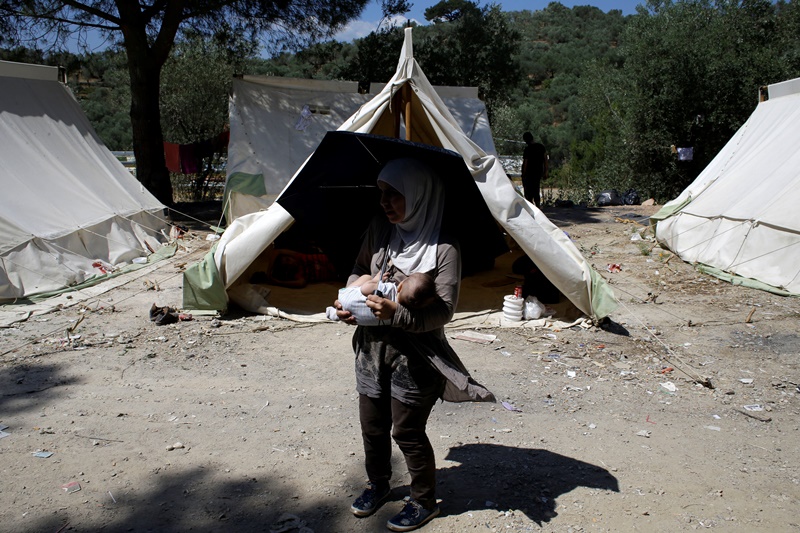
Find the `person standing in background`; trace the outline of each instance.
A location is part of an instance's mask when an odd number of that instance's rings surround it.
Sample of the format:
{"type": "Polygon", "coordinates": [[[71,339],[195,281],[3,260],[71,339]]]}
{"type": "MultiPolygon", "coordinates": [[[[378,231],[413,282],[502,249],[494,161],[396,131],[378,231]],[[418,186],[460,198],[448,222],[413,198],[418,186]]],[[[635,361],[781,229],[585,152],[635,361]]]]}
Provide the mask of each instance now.
{"type": "Polygon", "coordinates": [[[529,202],[533,202],[537,207],[541,207],[540,189],[541,185],[541,180],[547,179],[548,171],[548,159],[546,150],[543,144],[533,141],[533,135],[529,132],[525,132],[523,136],[526,146],[523,152],[522,177],[522,182],[524,190],[524,196],[529,202]]]}

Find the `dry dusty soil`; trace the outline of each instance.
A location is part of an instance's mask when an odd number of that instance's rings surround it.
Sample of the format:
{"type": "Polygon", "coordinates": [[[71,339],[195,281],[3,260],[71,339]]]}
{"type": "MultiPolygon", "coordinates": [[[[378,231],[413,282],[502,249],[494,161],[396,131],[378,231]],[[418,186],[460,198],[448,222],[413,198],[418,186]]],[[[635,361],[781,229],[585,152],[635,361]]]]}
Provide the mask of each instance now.
{"type": "MultiPolygon", "coordinates": [[[[548,213],[612,285],[621,304],[603,327],[563,329],[506,328],[480,331],[497,337],[490,345],[455,339],[450,341],[474,376],[507,404],[437,404],[430,420],[429,433],[436,452],[442,515],[423,528],[426,532],[611,531],[800,531],[800,371],[799,300],[732,285],[704,275],[647,241],[631,241],[637,218],[656,211],[651,207],[613,207],[600,209],[551,209],[548,213]],[[608,264],[620,264],[620,272],[608,272],[608,264]]],[[[336,323],[308,325],[234,312],[158,327],[148,319],[150,305],[181,306],[181,265],[197,260],[208,246],[204,231],[192,231],[177,255],[154,271],[88,301],[0,329],[0,425],[7,426],[0,441],[0,532],[212,531],[309,533],[382,531],[408,491],[408,477],[398,451],[394,451],[395,486],[390,500],[372,517],[357,520],[348,509],[364,483],[349,326],[336,323]]]]}

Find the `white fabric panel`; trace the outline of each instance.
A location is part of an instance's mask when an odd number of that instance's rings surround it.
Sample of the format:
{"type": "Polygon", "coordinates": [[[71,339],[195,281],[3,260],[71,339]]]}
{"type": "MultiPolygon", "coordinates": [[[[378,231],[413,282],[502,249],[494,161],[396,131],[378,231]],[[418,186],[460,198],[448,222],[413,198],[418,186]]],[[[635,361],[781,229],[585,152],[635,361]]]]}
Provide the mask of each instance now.
{"type": "Polygon", "coordinates": [[[342,93],[358,93],[358,82],[352,81],[330,80],[324,80],[300,78],[269,76],[245,75],[241,78],[245,81],[275,88],[290,89],[299,89],[317,93],[321,92],[342,93]]]}
{"type": "MultiPolygon", "coordinates": [[[[528,202],[516,192],[497,158],[488,154],[461,132],[450,112],[432,88],[416,62],[412,57],[398,68],[398,72],[412,73],[410,81],[444,147],[460,153],[471,171],[481,193],[495,218],[559,290],[583,312],[592,317],[590,266],[562,230],[553,225],[540,210],[528,202]]],[[[389,99],[389,92],[385,91],[382,95],[389,99]]],[[[410,49],[410,34],[406,39],[410,49]]],[[[404,57],[411,56],[410,50],[404,57]]]]}
{"type": "Polygon", "coordinates": [[[769,99],[778,98],[784,96],[800,93],[800,78],[797,78],[774,84],[768,86],[768,93],[769,99]]]}
{"type": "Polygon", "coordinates": [[[3,267],[5,273],[0,281],[0,299],[16,298],[35,293],[59,289],[86,276],[101,273],[90,266],[94,259],[116,264],[148,253],[143,243],[148,235],[157,235],[166,225],[161,213],[163,206],[146,191],[102,143],[66,86],[58,82],[0,75],[0,177],[4,191],[0,198],[0,257],[5,259],[3,267]]]}
{"type": "Polygon", "coordinates": [[[226,288],[230,288],[246,270],[279,235],[291,226],[294,220],[288,212],[278,203],[273,203],[267,210],[249,214],[235,220],[226,230],[218,243],[214,258],[217,267],[226,288]]]}
{"type": "Polygon", "coordinates": [[[230,138],[228,152],[227,176],[239,172],[264,175],[267,195],[275,195],[283,189],[295,172],[313,152],[326,132],[334,130],[356,110],[370,99],[370,95],[277,87],[241,80],[233,80],[233,95],[230,101],[230,138]],[[301,122],[304,105],[318,112],[311,114],[305,122],[301,122]]]}
{"type": "Polygon", "coordinates": [[[273,196],[259,197],[232,191],[229,198],[229,206],[228,211],[232,219],[235,220],[244,215],[265,210],[271,205],[277,196],[273,196]]]}
{"type": "MultiPolygon", "coordinates": [[[[656,232],[657,239],[688,262],[705,264],[744,277],[751,278],[800,294],[800,219],[797,215],[800,186],[800,92],[774,97],[770,85],[770,99],[760,103],[746,122],[695,181],[664,209],[687,203],[672,216],[657,223],[656,232]]],[[[800,89],[800,84],[784,82],[782,88],[800,89]]]]}
{"type": "Polygon", "coordinates": [[[59,67],[53,66],[38,65],[12,62],[0,60],[0,76],[53,81],[58,81],[59,77],[59,67]]]}

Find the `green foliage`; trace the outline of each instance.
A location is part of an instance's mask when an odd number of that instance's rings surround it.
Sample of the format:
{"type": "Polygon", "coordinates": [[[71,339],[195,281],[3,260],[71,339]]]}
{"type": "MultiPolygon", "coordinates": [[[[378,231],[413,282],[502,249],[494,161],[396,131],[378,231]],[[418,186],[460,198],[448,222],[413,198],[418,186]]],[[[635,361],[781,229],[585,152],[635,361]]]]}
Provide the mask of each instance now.
{"type": "Polygon", "coordinates": [[[193,32],[188,32],[176,44],[162,71],[160,101],[162,130],[166,141],[181,144],[198,142],[214,137],[224,130],[228,121],[228,97],[234,75],[241,72],[245,61],[256,53],[253,44],[223,31],[209,38],[193,32]]]}
{"type": "Polygon", "coordinates": [[[789,73],[796,73],[800,72],[800,39],[797,38],[800,33],[800,2],[794,1],[787,2],[780,0],[776,4],[777,20],[775,27],[776,39],[776,46],[780,55],[779,59],[789,73]]]}
{"type": "Polygon", "coordinates": [[[403,32],[397,28],[390,27],[381,29],[355,41],[352,46],[355,50],[340,72],[340,78],[358,81],[362,89],[368,89],[370,83],[374,81],[386,83],[393,76],[397,65],[398,54],[403,42],[403,32]]]}
{"type": "Polygon", "coordinates": [[[43,51],[37,48],[28,48],[21,46],[17,46],[9,49],[0,49],[0,60],[24,63],[38,64],[56,66],[50,62],[43,51]]]}
{"type": "Polygon", "coordinates": [[[588,63],[601,60],[612,65],[621,62],[618,45],[627,20],[619,11],[604,12],[595,7],[581,6],[569,9],[553,1],[543,10],[514,12],[507,14],[510,24],[521,33],[521,45],[514,59],[518,61],[524,76],[513,90],[512,100],[516,105],[522,127],[517,134],[518,139],[523,131],[529,131],[548,148],[552,171],[570,162],[575,144],[583,142],[593,134],[580,112],[579,91],[588,63]]]}
{"type": "Polygon", "coordinates": [[[755,108],[758,87],[791,77],[790,67],[781,58],[781,34],[775,31],[777,24],[775,7],[768,0],[734,1],[689,0],[678,2],[651,0],[628,25],[622,39],[621,52],[625,62],[616,66],[606,60],[589,69],[589,82],[582,87],[583,109],[595,133],[590,140],[576,145],[577,167],[595,175],[605,188],[636,188],[640,193],[663,201],[674,197],[689,184],[727,142],[755,108]],[[694,158],[692,162],[678,161],[673,147],[694,147],[694,158]]]}
{"type": "Polygon", "coordinates": [[[254,58],[249,61],[245,71],[250,74],[315,79],[341,79],[343,71],[350,63],[354,50],[352,45],[333,41],[329,41],[321,43],[316,43],[294,54],[282,53],[268,60],[254,58]]]}
{"type": "Polygon", "coordinates": [[[126,64],[126,54],[122,51],[108,50],[97,54],[81,55],[68,71],[68,82],[80,104],[98,134],[110,150],[119,151],[132,150],[133,144],[130,115],[130,82],[126,64]]]}
{"type": "Polygon", "coordinates": [[[500,154],[521,156],[525,145],[521,138],[519,132],[523,130],[522,122],[516,109],[507,102],[499,103],[494,106],[491,127],[496,149],[500,154]]]}
{"type": "Polygon", "coordinates": [[[513,58],[519,48],[519,33],[510,26],[507,19],[496,5],[480,8],[473,2],[458,2],[460,15],[452,22],[438,23],[421,28],[415,35],[414,53],[417,60],[423,67],[429,80],[435,85],[478,86],[480,96],[486,101],[491,117],[494,105],[506,101],[511,89],[520,79],[520,71],[513,58]]]}
{"type": "MultiPolygon", "coordinates": [[[[550,153],[550,182],[560,192],[551,201],[593,202],[593,195],[604,189],[636,189],[642,198],[671,199],[691,182],[752,112],[760,86],[800,76],[800,0],[650,0],[633,17],[588,6],[568,8],[554,1],[541,11],[502,12],[495,4],[482,7],[472,0],[444,0],[425,11],[432,24],[414,29],[414,53],[432,84],[476,86],[486,102],[499,153],[521,155],[521,133],[531,131],[550,153]],[[694,146],[694,162],[678,162],[672,147],[694,146]]],[[[394,74],[403,39],[403,29],[386,27],[352,43],[324,42],[306,46],[296,53],[280,53],[267,60],[255,58],[251,31],[259,25],[225,26],[232,8],[200,17],[199,32],[186,33],[168,58],[162,78],[162,123],[167,141],[190,142],[213,136],[227,120],[227,88],[233,72],[309,78],[357,80],[363,91],[373,82],[386,82],[394,74]]],[[[66,65],[70,84],[104,141],[115,150],[131,147],[127,56],[121,52],[75,55],[20,48],[0,51],[0,59],[66,65]]],[[[332,31],[365,1],[351,0],[340,6],[342,14],[329,12],[321,18],[332,31]]],[[[381,0],[385,15],[407,12],[407,0],[381,0]]],[[[277,26],[278,34],[308,29],[310,20],[287,27],[290,17],[277,26]]],[[[264,7],[270,2],[256,2],[262,22],[278,14],[264,7]]],[[[336,2],[315,2],[315,9],[333,8],[336,2]]]]}
{"type": "MultiPolygon", "coordinates": [[[[436,7],[440,22],[429,26],[415,27],[414,55],[424,68],[430,81],[436,85],[476,86],[492,112],[494,103],[501,104],[521,77],[514,56],[517,52],[519,35],[509,24],[506,17],[497,6],[479,7],[476,3],[465,0],[441,2],[436,7]]],[[[404,36],[402,28],[385,27],[349,44],[330,42],[315,45],[295,54],[281,54],[255,67],[255,72],[275,75],[310,78],[356,80],[365,91],[371,82],[387,82],[394,73],[404,36]]]]}
{"type": "Polygon", "coordinates": [[[599,60],[588,64],[579,88],[580,114],[583,123],[591,132],[575,140],[571,147],[572,161],[575,173],[581,177],[585,188],[596,191],[613,188],[625,190],[632,187],[632,174],[628,169],[627,164],[630,159],[630,148],[624,140],[628,138],[626,116],[628,91],[626,90],[627,82],[621,70],[610,67],[605,61],[599,60]]]}
{"type": "MultiPolygon", "coordinates": [[[[178,144],[202,143],[214,139],[228,128],[228,101],[234,75],[241,72],[246,62],[255,55],[256,48],[253,42],[230,32],[228,28],[221,28],[214,36],[206,36],[193,32],[186,32],[176,44],[162,71],[160,100],[162,129],[165,141],[178,144]]],[[[224,153],[215,150],[204,157],[196,175],[172,175],[173,188],[179,200],[188,199],[199,201],[205,199],[212,192],[211,185],[225,178],[218,170],[224,158],[224,153]]]]}
{"type": "Polygon", "coordinates": [[[425,10],[424,15],[426,20],[434,23],[449,22],[453,22],[458,20],[465,16],[475,16],[480,14],[477,3],[466,0],[443,0],[425,10]]]}

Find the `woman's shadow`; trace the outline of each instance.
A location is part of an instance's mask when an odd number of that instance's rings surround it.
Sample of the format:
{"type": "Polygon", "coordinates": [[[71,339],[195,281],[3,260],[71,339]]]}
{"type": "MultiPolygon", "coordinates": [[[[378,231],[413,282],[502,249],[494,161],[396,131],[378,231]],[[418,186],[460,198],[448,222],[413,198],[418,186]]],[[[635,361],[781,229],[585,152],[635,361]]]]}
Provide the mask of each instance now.
{"type": "Polygon", "coordinates": [[[454,467],[440,468],[437,472],[437,494],[442,500],[442,510],[444,515],[455,515],[482,509],[511,510],[520,511],[540,525],[556,516],[556,498],[578,487],[584,487],[619,492],[618,481],[606,469],[542,449],[519,448],[492,444],[477,443],[460,445],[450,448],[445,460],[461,463],[454,467]]]}

